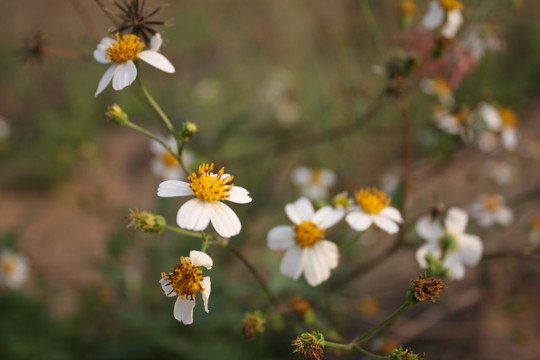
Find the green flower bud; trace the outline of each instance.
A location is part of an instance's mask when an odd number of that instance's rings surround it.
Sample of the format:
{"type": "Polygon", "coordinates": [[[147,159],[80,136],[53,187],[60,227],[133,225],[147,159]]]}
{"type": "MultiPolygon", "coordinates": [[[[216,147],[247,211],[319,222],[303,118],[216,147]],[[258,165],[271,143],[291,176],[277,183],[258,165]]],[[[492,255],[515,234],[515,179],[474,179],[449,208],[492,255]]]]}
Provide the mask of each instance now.
{"type": "Polygon", "coordinates": [[[119,105],[115,104],[113,104],[107,108],[107,110],[105,114],[107,119],[108,120],[118,125],[126,125],[128,122],[128,117],[127,113],[125,113],[119,105]]]}

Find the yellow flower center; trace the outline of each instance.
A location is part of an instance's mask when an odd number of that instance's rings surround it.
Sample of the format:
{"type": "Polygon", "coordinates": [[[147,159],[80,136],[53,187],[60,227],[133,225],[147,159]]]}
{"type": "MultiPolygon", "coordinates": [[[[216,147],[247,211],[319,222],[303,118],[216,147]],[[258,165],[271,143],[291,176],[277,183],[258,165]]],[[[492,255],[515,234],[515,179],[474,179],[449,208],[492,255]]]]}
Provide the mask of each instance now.
{"type": "Polygon", "coordinates": [[[454,0],[439,0],[440,4],[444,9],[447,13],[448,12],[455,10],[461,10],[463,9],[463,5],[460,1],[454,0]]]}
{"type": "Polygon", "coordinates": [[[434,83],[434,90],[435,94],[440,96],[447,95],[451,93],[451,88],[449,84],[444,78],[440,77],[436,77],[433,79],[434,83]]]}
{"type": "Polygon", "coordinates": [[[121,40],[118,32],[116,35],[116,43],[111,42],[111,46],[106,49],[106,59],[110,60],[116,63],[124,63],[136,59],[138,55],[141,51],[144,45],[139,39],[137,35],[129,34],[123,35],[123,38],[121,40]]]}
{"type": "Polygon", "coordinates": [[[515,114],[511,109],[505,108],[501,108],[499,111],[504,126],[514,128],[516,127],[518,122],[517,118],[515,114]]]}
{"type": "Polygon", "coordinates": [[[500,207],[501,203],[500,199],[498,196],[494,195],[488,195],[484,200],[484,208],[488,211],[494,211],[500,207]]]}
{"type": "Polygon", "coordinates": [[[202,279],[202,270],[198,267],[194,267],[189,259],[184,257],[180,257],[181,264],[176,266],[171,274],[162,273],[161,276],[164,280],[168,281],[176,294],[181,297],[182,301],[184,298],[193,299],[195,294],[199,291],[203,294],[202,279]]]}
{"type": "Polygon", "coordinates": [[[217,174],[213,174],[212,172],[214,164],[213,163],[209,165],[204,163],[198,167],[198,173],[193,173],[187,178],[190,182],[190,188],[195,196],[203,200],[211,202],[222,200],[226,200],[230,191],[234,185],[232,184],[233,176],[224,176],[224,168],[222,167],[217,174]]]}
{"type": "Polygon", "coordinates": [[[310,178],[311,184],[312,184],[316,185],[321,183],[322,175],[321,177],[322,173],[319,169],[313,169],[311,173],[311,177],[310,178]]]}
{"type": "Polygon", "coordinates": [[[416,5],[413,1],[409,0],[405,0],[400,3],[399,7],[400,13],[404,16],[411,16],[415,14],[416,12],[416,5]]]}
{"type": "Polygon", "coordinates": [[[319,229],[313,222],[309,221],[304,221],[299,225],[295,225],[293,228],[295,232],[295,240],[298,245],[303,248],[312,246],[319,242],[324,236],[325,232],[323,229],[319,229]]]}
{"type": "Polygon", "coordinates": [[[161,160],[164,165],[168,168],[175,167],[179,165],[178,161],[174,155],[170,152],[168,151],[164,151],[161,156],[161,160]]]}
{"type": "Polygon", "coordinates": [[[16,266],[16,262],[12,259],[5,259],[2,264],[2,269],[4,273],[4,274],[8,275],[12,274],[15,270],[16,266]]]}
{"type": "Polygon", "coordinates": [[[391,198],[387,198],[386,194],[382,191],[376,188],[364,188],[355,192],[355,196],[357,204],[361,207],[363,211],[369,214],[378,214],[391,203],[391,198]]]}

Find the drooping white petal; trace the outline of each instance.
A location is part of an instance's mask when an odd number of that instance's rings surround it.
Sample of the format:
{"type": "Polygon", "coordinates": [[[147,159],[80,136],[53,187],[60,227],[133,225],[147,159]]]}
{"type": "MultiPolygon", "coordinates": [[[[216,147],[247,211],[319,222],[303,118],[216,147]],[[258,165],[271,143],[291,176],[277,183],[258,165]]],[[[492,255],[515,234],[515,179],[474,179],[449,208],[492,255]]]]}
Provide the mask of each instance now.
{"type": "Polygon", "coordinates": [[[418,263],[420,267],[424,269],[428,267],[428,264],[426,260],[426,255],[431,254],[436,258],[440,258],[441,254],[441,251],[437,243],[432,242],[428,242],[417,249],[415,256],[418,263]]]}
{"type": "Polygon", "coordinates": [[[162,278],[159,281],[166,296],[171,297],[177,296],[177,295],[172,286],[171,286],[169,281],[162,278]]]}
{"type": "Polygon", "coordinates": [[[209,313],[208,304],[208,303],[211,291],[211,282],[210,277],[206,276],[208,277],[203,277],[202,282],[202,289],[203,289],[202,293],[202,297],[203,299],[205,312],[209,313]]]}
{"type": "Polygon", "coordinates": [[[172,197],[194,195],[190,188],[188,183],[183,181],[173,180],[168,180],[160,183],[158,187],[158,191],[157,195],[160,197],[172,197]]]}
{"type": "Polygon", "coordinates": [[[463,22],[463,18],[462,14],[460,10],[454,10],[447,13],[446,22],[441,29],[441,35],[447,39],[451,39],[455,37],[457,33],[463,22]]]}
{"type": "Polygon", "coordinates": [[[437,243],[439,238],[442,236],[443,232],[442,228],[438,222],[432,219],[431,215],[425,215],[418,220],[416,224],[415,229],[419,236],[428,241],[428,242],[432,242],[437,243]]]}
{"type": "Polygon", "coordinates": [[[158,52],[162,44],[162,38],[160,34],[161,33],[156,33],[150,40],[150,50],[158,52]]]}
{"type": "Polygon", "coordinates": [[[165,72],[170,73],[175,73],[175,68],[166,57],[159,53],[152,50],[147,50],[139,53],[137,57],[147,63],[165,72]]]}
{"type": "Polygon", "coordinates": [[[248,203],[252,201],[252,199],[248,194],[250,193],[245,188],[241,187],[235,185],[229,192],[227,200],[236,203],[243,204],[248,203]]]}
{"type": "Polygon", "coordinates": [[[518,141],[517,138],[517,133],[514,128],[504,128],[501,133],[501,138],[503,146],[508,150],[511,151],[515,150],[518,141]]]}
{"type": "Polygon", "coordinates": [[[422,21],[424,27],[429,30],[433,30],[437,28],[441,25],[444,19],[444,11],[438,1],[430,1],[429,8],[422,21]]]}
{"type": "Polygon", "coordinates": [[[173,312],[175,319],[188,325],[193,323],[193,310],[195,306],[195,300],[185,298],[187,297],[184,297],[183,301],[179,295],[175,303],[173,312]]]}
{"type": "Polygon", "coordinates": [[[209,225],[211,212],[208,206],[209,203],[198,198],[195,198],[188,201],[181,206],[177,214],[177,223],[180,228],[182,228],[194,231],[199,231],[203,230],[209,225]]]}
{"type": "Polygon", "coordinates": [[[462,234],[459,238],[459,247],[457,251],[457,255],[460,261],[468,265],[472,266],[477,264],[480,260],[482,256],[483,248],[483,244],[481,240],[478,236],[469,234],[462,234]]]}
{"type": "Polygon", "coordinates": [[[346,216],[346,222],[355,230],[359,231],[363,231],[367,229],[372,223],[373,221],[371,217],[365,213],[361,211],[353,211],[346,216]]]}
{"type": "Polygon", "coordinates": [[[459,257],[457,253],[448,254],[443,262],[443,267],[449,270],[451,279],[459,280],[463,278],[465,274],[465,268],[459,257]]]}
{"type": "Polygon", "coordinates": [[[313,206],[310,201],[306,198],[300,198],[295,202],[291,204],[286,204],[285,211],[289,218],[292,222],[298,225],[304,221],[309,221],[313,218],[314,212],[313,206]]]}
{"type": "Polygon", "coordinates": [[[502,226],[509,226],[514,220],[514,215],[513,211],[509,208],[505,206],[502,206],[494,215],[494,217],[498,224],[502,226]]]}
{"type": "Polygon", "coordinates": [[[387,206],[378,214],[382,216],[383,216],[394,221],[395,222],[400,223],[404,222],[401,214],[399,210],[393,207],[389,206],[387,206]]]}
{"type": "Polygon", "coordinates": [[[304,270],[304,275],[308,283],[312,286],[316,286],[320,284],[328,279],[330,275],[330,268],[325,255],[322,248],[321,248],[317,245],[310,247],[304,248],[305,255],[306,259],[304,270]]]}
{"type": "Polygon", "coordinates": [[[283,226],[276,226],[270,230],[267,236],[267,241],[268,247],[272,250],[284,250],[289,248],[293,246],[295,242],[295,232],[291,226],[281,225],[283,226]]]}
{"type": "Polygon", "coordinates": [[[500,130],[502,124],[502,120],[499,113],[495,107],[487,103],[481,103],[478,108],[478,113],[484,121],[487,128],[493,131],[497,131],[500,130]]]}
{"type": "Polygon", "coordinates": [[[371,216],[373,221],[377,227],[378,227],[389,234],[394,234],[398,232],[399,230],[399,226],[393,221],[388,218],[383,216],[380,214],[375,214],[371,216]]]}
{"type": "Polygon", "coordinates": [[[112,84],[114,90],[120,90],[132,84],[135,80],[137,76],[137,69],[133,61],[130,60],[121,64],[117,64],[114,73],[112,84]]]}
{"type": "Polygon", "coordinates": [[[312,219],[313,223],[315,223],[319,229],[326,229],[334,225],[342,219],[345,213],[344,209],[336,209],[330,206],[325,206],[317,211],[314,215],[312,219]]]}
{"type": "Polygon", "coordinates": [[[461,209],[456,207],[453,207],[448,210],[446,217],[444,221],[445,225],[445,229],[449,232],[453,234],[462,234],[465,230],[468,220],[468,213],[461,209]]]}
{"type": "Polygon", "coordinates": [[[300,275],[304,269],[306,260],[305,253],[299,246],[295,245],[286,251],[281,262],[280,267],[280,271],[283,275],[288,276],[296,280],[300,275]]]}
{"type": "Polygon", "coordinates": [[[207,269],[211,269],[213,265],[213,261],[209,255],[205,253],[200,251],[192,250],[190,253],[189,259],[193,266],[198,267],[204,266],[207,269]]]}
{"type": "Polygon", "coordinates": [[[208,208],[210,212],[210,220],[214,228],[219,235],[225,238],[228,238],[238,234],[241,230],[241,225],[240,221],[238,217],[230,207],[219,201],[215,201],[217,202],[208,203],[208,208]]]}
{"type": "Polygon", "coordinates": [[[100,80],[97,89],[95,93],[95,97],[103,91],[107,86],[110,82],[114,75],[117,65],[118,64],[114,64],[109,67],[100,80]]]}

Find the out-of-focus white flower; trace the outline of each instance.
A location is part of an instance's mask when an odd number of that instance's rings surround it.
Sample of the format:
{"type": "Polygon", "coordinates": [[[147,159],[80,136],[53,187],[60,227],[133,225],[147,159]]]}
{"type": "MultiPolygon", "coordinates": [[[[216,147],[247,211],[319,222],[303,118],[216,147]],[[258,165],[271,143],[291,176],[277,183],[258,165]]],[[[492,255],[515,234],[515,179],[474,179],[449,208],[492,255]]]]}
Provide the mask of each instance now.
{"type": "Polygon", "coordinates": [[[469,213],[472,219],[476,220],[479,225],[486,228],[493,226],[495,224],[502,226],[508,226],[514,221],[514,214],[511,209],[504,205],[504,199],[501,195],[493,194],[491,195],[480,195],[474,203],[469,207],[469,213]]]}
{"type": "Polygon", "coordinates": [[[398,233],[399,228],[398,224],[404,221],[398,209],[390,206],[391,199],[387,197],[384,192],[375,188],[364,188],[355,192],[355,198],[357,205],[352,208],[346,218],[347,223],[355,230],[360,231],[364,231],[374,223],[377,227],[390,234],[398,233]]]}
{"type": "Polygon", "coordinates": [[[430,2],[428,11],[425,15],[422,21],[424,27],[429,30],[439,29],[441,36],[450,39],[454,38],[463,22],[463,18],[462,11],[463,7],[462,3],[456,0],[440,0],[438,1],[434,0],[430,2]]]}
{"type": "Polygon", "coordinates": [[[515,170],[513,166],[506,162],[502,161],[488,161],[485,166],[485,170],[489,178],[497,184],[501,186],[509,186],[515,179],[515,170]]]}
{"type": "Polygon", "coordinates": [[[216,174],[212,173],[214,164],[201,164],[197,172],[188,177],[188,182],[173,180],[168,180],[161,183],[158,188],[158,196],[163,197],[189,196],[194,195],[194,199],[189,200],[181,206],[177,214],[177,223],[180,228],[196,231],[202,231],[211,223],[218,234],[226,239],[237,234],[241,231],[241,224],[239,219],[232,209],[222,202],[226,200],[241,204],[248,203],[252,201],[248,191],[244,188],[232,184],[233,176],[224,172],[224,167],[216,174]]]}
{"type": "MultiPolygon", "coordinates": [[[[505,149],[511,151],[515,149],[518,141],[517,130],[518,121],[516,115],[511,109],[503,107],[496,107],[488,103],[482,102],[484,103],[479,104],[476,114],[483,120],[486,127],[489,131],[500,134],[502,143],[505,149]]],[[[485,149],[489,150],[489,146],[481,146],[481,149],[485,149]]]]}
{"type": "Polygon", "coordinates": [[[101,79],[96,90],[95,96],[102,92],[111,81],[114,90],[120,90],[130,85],[137,78],[137,68],[134,62],[139,59],[167,73],[174,73],[175,69],[168,59],[158,52],[162,42],[161,36],[158,32],[151,38],[149,50],[142,51],[144,44],[137,35],[129,34],[125,35],[121,38],[118,32],[115,39],[107,38],[103,38],[94,52],[94,57],[98,62],[107,64],[112,63],[101,79]]]}
{"type": "Polygon", "coordinates": [[[0,284],[11,289],[18,289],[22,287],[28,278],[29,270],[29,263],[26,257],[17,253],[4,249],[0,254],[0,284]]]}
{"type": "Polygon", "coordinates": [[[423,92],[429,95],[436,96],[440,103],[446,107],[450,108],[454,106],[455,102],[452,90],[450,84],[442,77],[435,77],[431,79],[427,78],[421,80],[420,85],[423,92]]]}
{"type": "Polygon", "coordinates": [[[300,113],[292,80],[289,72],[284,69],[279,69],[274,72],[266,83],[261,86],[259,93],[259,98],[263,108],[267,108],[271,114],[281,124],[286,126],[293,124],[298,120],[300,113]]]}
{"type": "Polygon", "coordinates": [[[303,273],[308,283],[312,286],[317,286],[329,278],[331,270],[337,267],[339,256],[338,248],[336,244],[328,240],[324,240],[325,230],[339,222],[343,217],[345,211],[326,206],[315,212],[312,203],[306,198],[300,198],[296,202],[286,205],[285,210],[289,218],[293,222],[293,226],[282,225],[272,228],[267,235],[267,242],[270,249],[275,250],[286,250],[280,266],[281,273],[296,280],[303,273]]]}
{"type": "Polygon", "coordinates": [[[467,107],[464,107],[455,112],[451,112],[441,105],[435,109],[434,118],[436,126],[445,132],[454,135],[460,135],[463,140],[469,142],[473,136],[472,135],[471,120],[470,113],[467,107]]]}
{"type": "Polygon", "coordinates": [[[533,246],[539,246],[540,244],[540,215],[536,214],[538,215],[533,215],[530,220],[529,240],[533,246]]]}
{"type": "Polygon", "coordinates": [[[3,116],[0,116],[0,142],[9,137],[10,133],[10,126],[9,124],[3,116]]]}
{"type": "Polygon", "coordinates": [[[484,56],[486,52],[497,52],[505,49],[505,43],[495,32],[492,26],[488,24],[472,25],[464,35],[461,43],[470,55],[473,62],[476,63],[480,61],[484,56]]]}
{"type": "Polygon", "coordinates": [[[462,279],[465,274],[465,265],[474,266],[480,261],[483,250],[483,245],[481,240],[478,236],[465,233],[468,220],[467,212],[457,207],[453,207],[448,210],[443,225],[433,219],[431,215],[426,215],[419,219],[416,225],[416,231],[420,237],[426,240],[426,244],[422,245],[416,252],[416,259],[421,268],[427,268],[428,264],[425,257],[430,254],[437,259],[442,260],[442,266],[450,271],[450,279],[462,279]]]}
{"type": "Polygon", "coordinates": [[[177,296],[173,312],[175,319],[187,325],[193,323],[193,310],[195,306],[195,296],[197,292],[201,293],[203,299],[205,311],[209,313],[208,302],[211,291],[211,285],[210,276],[202,277],[201,266],[207,269],[211,269],[213,265],[213,261],[206,253],[198,251],[192,250],[189,257],[180,257],[180,264],[175,266],[174,271],[168,274],[163,272],[159,281],[166,296],[171,297],[177,296]]]}
{"type": "MultiPolygon", "coordinates": [[[[151,160],[150,167],[154,175],[159,178],[165,180],[178,180],[183,179],[187,176],[175,156],[164,147],[159,142],[152,139],[150,142],[150,151],[154,154],[154,158],[151,160]]],[[[167,146],[170,149],[176,154],[177,150],[177,145],[174,136],[170,135],[165,139],[163,141],[167,146]]],[[[183,161],[189,166],[193,160],[193,155],[188,151],[183,150],[183,161]]]]}
{"type": "Polygon", "coordinates": [[[299,187],[302,195],[305,196],[314,201],[327,199],[328,191],[336,182],[336,176],[334,172],[328,169],[313,169],[303,166],[302,166],[295,169],[292,174],[292,179],[294,184],[299,187]]]}

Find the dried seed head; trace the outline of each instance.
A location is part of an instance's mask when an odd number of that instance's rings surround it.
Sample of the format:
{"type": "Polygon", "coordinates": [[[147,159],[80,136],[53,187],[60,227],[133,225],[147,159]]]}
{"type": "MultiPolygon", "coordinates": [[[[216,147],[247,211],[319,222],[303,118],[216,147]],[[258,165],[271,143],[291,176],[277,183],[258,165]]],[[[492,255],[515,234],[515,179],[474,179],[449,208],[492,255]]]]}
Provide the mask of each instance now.
{"type": "Polygon", "coordinates": [[[416,302],[424,302],[426,301],[435,302],[440,295],[440,293],[445,287],[440,279],[430,278],[425,278],[421,274],[417,279],[412,281],[410,288],[416,302]]]}

